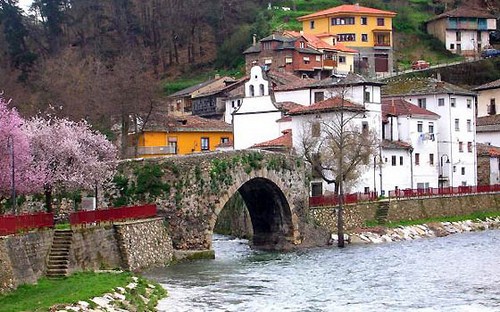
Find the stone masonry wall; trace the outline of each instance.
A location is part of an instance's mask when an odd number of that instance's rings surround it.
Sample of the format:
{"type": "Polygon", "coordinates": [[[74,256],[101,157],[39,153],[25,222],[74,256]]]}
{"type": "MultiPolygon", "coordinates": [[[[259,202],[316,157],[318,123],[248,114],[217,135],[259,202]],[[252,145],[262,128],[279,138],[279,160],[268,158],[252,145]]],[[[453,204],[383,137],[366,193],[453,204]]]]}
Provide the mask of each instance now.
{"type": "Polygon", "coordinates": [[[15,288],[20,284],[36,282],[39,278],[45,274],[46,270],[46,259],[52,242],[53,230],[41,230],[23,234],[6,236],[0,238],[0,292],[15,288]]]}
{"type": "MultiPolygon", "coordinates": [[[[409,200],[391,200],[389,203],[389,209],[387,217],[387,221],[416,220],[422,219],[440,217],[445,217],[459,215],[467,215],[475,212],[490,211],[500,211],[500,194],[483,194],[479,195],[453,196],[448,197],[415,199],[409,200]]],[[[348,231],[365,226],[366,221],[371,221],[375,220],[379,202],[346,205],[344,209],[344,221],[346,230],[348,231]]],[[[319,208],[310,208],[310,215],[313,220],[320,225],[325,227],[332,232],[336,232],[337,228],[337,220],[334,208],[330,207],[323,207],[319,208]]]]}
{"type": "Polygon", "coordinates": [[[118,244],[115,235],[115,229],[110,225],[102,227],[95,227],[74,229],[70,253],[69,273],[87,270],[108,269],[121,268],[122,263],[118,244]]]}
{"type": "Polygon", "coordinates": [[[163,223],[163,218],[156,218],[154,219],[142,220],[138,221],[121,223],[114,225],[116,231],[118,244],[121,252],[123,263],[123,267],[129,270],[134,271],[150,267],[165,265],[172,260],[173,251],[172,242],[163,223]]]}

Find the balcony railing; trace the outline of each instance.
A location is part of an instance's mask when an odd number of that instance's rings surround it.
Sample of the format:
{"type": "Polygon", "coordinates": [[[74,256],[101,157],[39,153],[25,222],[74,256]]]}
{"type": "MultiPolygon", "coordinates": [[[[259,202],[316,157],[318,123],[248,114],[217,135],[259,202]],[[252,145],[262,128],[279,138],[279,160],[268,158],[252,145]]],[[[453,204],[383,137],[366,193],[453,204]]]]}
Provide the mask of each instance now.
{"type": "Polygon", "coordinates": [[[0,236],[5,235],[14,234],[21,231],[47,227],[53,227],[54,223],[54,215],[51,213],[34,213],[36,214],[14,215],[4,215],[0,216],[0,236]]]}
{"type": "Polygon", "coordinates": [[[333,68],[337,67],[337,62],[334,60],[325,59],[323,62],[323,66],[328,67],[335,67],[333,68]]]}
{"type": "MultiPolygon", "coordinates": [[[[155,146],[147,147],[139,146],[141,147],[137,147],[137,156],[152,155],[173,155],[177,153],[175,146],[155,146]]],[[[130,156],[134,156],[136,149],[135,147],[131,147],[128,151],[130,156]]]]}

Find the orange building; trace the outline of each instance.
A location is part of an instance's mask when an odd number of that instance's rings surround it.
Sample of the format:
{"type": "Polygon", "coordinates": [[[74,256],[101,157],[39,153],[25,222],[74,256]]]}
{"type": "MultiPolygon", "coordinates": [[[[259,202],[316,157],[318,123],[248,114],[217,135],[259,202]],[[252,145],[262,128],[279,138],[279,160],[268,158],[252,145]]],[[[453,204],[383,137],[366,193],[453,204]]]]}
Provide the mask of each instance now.
{"type": "Polygon", "coordinates": [[[199,152],[214,151],[219,145],[223,144],[224,146],[233,141],[233,135],[232,126],[222,121],[203,118],[198,116],[184,116],[180,117],[168,116],[157,117],[153,120],[148,121],[142,132],[137,134],[137,145],[131,153],[137,157],[147,157],[177,155],[182,155],[199,152]]]}

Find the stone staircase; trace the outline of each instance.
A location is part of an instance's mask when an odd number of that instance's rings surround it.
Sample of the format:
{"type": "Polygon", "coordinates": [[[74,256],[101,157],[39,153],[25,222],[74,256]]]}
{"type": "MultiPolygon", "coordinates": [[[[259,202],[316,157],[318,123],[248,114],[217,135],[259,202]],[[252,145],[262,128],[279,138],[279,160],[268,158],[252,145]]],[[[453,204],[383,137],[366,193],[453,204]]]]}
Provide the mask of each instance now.
{"type": "Polygon", "coordinates": [[[387,221],[388,214],[389,210],[389,201],[380,201],[378,204],[378,206],[375,214],[375,218],[378,224],[381,225],[385,224],[387,221]]]}
{"type": "Polygon", "coordinates": [[[71,246],[72,236],[72,230],[55,230],[52,244],[47,262],[47,271],[46,276],[50,278],[55,278],[67,276],[69,263],[69,254],[71,246]]]}

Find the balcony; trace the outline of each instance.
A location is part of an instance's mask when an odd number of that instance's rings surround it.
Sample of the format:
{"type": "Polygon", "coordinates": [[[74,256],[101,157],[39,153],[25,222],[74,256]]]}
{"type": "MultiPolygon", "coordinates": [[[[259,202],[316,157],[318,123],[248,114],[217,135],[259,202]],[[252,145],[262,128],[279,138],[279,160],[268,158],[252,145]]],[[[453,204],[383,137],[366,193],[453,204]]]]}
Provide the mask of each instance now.
{"type": "MultiPolygon", "coordinates": [[[[177,154],[177,152],[175,146],[153,146],[149,147],[139,146],[141,147],[137,147],[137,157],[145,156],[164,155],[173,155],[177,154]]],[[[130,147],[128,150],[128,155],[131,157],[135,156],[135,151],[136,153],[135,147],[130,147]]]]}
{"type": "Polygon", "coordinates": [[[330,67],[328,68],[332,69],[337,67],[337,61],[328,59],[325,59],[323,62],[323,67],[330,67]]]}

